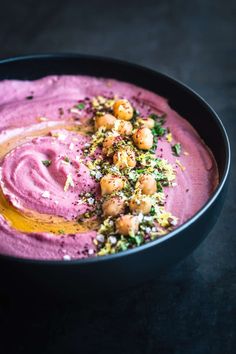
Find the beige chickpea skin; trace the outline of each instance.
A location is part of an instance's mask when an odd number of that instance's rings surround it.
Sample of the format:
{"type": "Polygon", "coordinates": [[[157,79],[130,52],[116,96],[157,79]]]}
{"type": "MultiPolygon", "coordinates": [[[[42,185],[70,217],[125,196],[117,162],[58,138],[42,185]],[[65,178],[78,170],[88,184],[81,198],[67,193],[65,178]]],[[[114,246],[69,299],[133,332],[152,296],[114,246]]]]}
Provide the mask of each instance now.
{"type": "Polygon", "coordinates": [[[101,178],[100,183],[102,195],[111,194],[111,193],[119,191],[123,189],[125,183],[122,177],[110,174],[107,174],[101,178]]]}
{"type": "Polygon", "coordinates": [[[141,213],[145,215],[149,213],[151,209],[152,205],[152,201],[150,197],[148,196],[133,196],[130,201],[129,206],[131,211],[137,213],[141,213]]]}
{"type": "Polygon", "coordinates": [[[151,195],[157,192],[157,184],[155,178],[151,175],[145,174],[140,176],[136,184],[136,188],[140,190],[143,194],[147,195],[151,195]]]}
{"type": "Polygon", "coordinates": [[[123,139],[119,136],[111,135],[109,135],[104,139],[103,144],[103,150],[102,148],[103,153],[107,155],[108,156],[112,155],[112,149],[116,143],[117,142],[121,139],[123,139]]]}
{"type": "Polygon", "coordinates": [[[104,202],[102,206],[104,216],[106,217],[110,216],[114,217],[118,216],[123,213],[124,213],[125,207],[125,199],[119,196],[115,196],[110,198],[105,201],[104,202]]]}
{"type": "Polygon", "coordinates": [[[137,121],[140,126],[146,127],[150,129],[154,128],[155,122],[152,118],[148,117],[147,118],[143,118],[139,117],[138,119],[137,117],[137,121]]]}
{"type": "Polygon", "coordinates": [[[116,231],[120,234],[126,236],[127,236],[134,233],[134,234],[138,232],[139,226],[139,224],[138,217],[130,214],[126,214],[128,215],[123,215],[119,218],[116,221],[116,231]]]}
{"type": "Polygon", "coordinates": [[[128,100],[124,99],[116,100],[113,106],[113,113],[116,118],[127,121],[131,120],[133,116],[133,108],[128,100]]]}
{"type": "Polygon", "coordinates": [[[145,150],[149,150],[153,145],[153,135],[150,129],[145,127],[141,127],[141,128],[135,130],[135,131],[132,136],[134,142],[136,146],[140,149],[145,150]]]}
{"type": "Polygon", "coordinates": [[[98,116],[95,119],[95,130],[97,130],[102,127],[106,130],[110,130],[114,128],[115,123],[117,119],[112,115],[110,114],[104,114],[106,115],[98,116]]]}
{"type": "Polygon", "coordinates": [[[123,120],[117,120],[117,122],[115,124],[115,130],[120,134],[124,136],[132,135],[133,126],[132,126],[131,122],[123,120]]]}
{"type": "Polygon", "coordinates": [[[129,148],[123,149],[122,148],[117,150],[113,156],[113,163],[120,169],[129,168],[133,168],[136,166],[136,162],[135,153],[132,149],[129,148]]]}

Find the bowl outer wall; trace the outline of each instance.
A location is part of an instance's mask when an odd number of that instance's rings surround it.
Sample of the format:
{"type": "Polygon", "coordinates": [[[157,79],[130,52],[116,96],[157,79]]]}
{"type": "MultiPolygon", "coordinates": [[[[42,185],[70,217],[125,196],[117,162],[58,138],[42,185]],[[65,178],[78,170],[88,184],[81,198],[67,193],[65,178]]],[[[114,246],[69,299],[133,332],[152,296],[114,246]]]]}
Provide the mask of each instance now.
{"type": "Polygon", "coordinates": [[[60,261],[43,261],[27,260],[6,256],[0,256],[0,267],[4,283],[27,286],[28,284],[43,287],[49,291],[64,292],[70,291],[79,292],[89,292],[106,288],[113,290],[124,288],[130,285],[134,285],[157,276],[162,272],[185,257],[194,250],[201,241],[205,238],[216,222],[223,204],[227,188],[227,180],[230,162],[230,148],[226,133],[219,119],[215,113],[200,96],[181,83],[167,76],[152,70],[136,65],[112,59],[81,55],[50,55],[43,55],[12,58],[0,61],[0,79],[34,79],[53,74],[81,74],[102,77],[113,78],[133,83],[168,98],[170,105],[190,122],[196,129],[212,150],[218,164],[220,176],[220,184],[214,194],[206,204],[194,217],[174,231],[161,239],[135,249],[111,256],[101,257],[91,260],[66,262],[60,261]]]}

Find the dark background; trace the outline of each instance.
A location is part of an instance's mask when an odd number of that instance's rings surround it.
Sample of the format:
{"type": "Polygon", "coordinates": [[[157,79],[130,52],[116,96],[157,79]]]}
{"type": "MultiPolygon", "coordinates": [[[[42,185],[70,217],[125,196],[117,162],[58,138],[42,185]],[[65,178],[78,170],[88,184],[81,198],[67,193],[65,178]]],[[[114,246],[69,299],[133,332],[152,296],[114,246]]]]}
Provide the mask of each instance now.
{"type": "Polygon", "coordinates": [[[59,303],[55,301],[33,301],[21,305],[17,299],[20,294],[13,294],[12,299],[1,295],[0,302],[0,353],[121,353],[125,353],[223,354],[235,353],[235,302],[236,293],[235,270],[236,263],[235,198],[235,182],[236,176],[234,151],[236,146],[236,1],[199,1],[144,1],[139,3],[127,1],[46,1],[21,0],[16,2],[12,1],[5,1],[1,4],[0,19],[0,57],[34,53],[57,52],[75,52],[104,55],[129,60],[161,71],[183,81],[202,95],[219,114],[228,131],[233,152],[233,162],[230,187],[226,203],[218,223],[209,236],[193,254],[167,274],[140,288],[129,290],[121,294],[113,294],[102,300],[90,303],[81,303],[80,299],[74,302],[59,303]]]}

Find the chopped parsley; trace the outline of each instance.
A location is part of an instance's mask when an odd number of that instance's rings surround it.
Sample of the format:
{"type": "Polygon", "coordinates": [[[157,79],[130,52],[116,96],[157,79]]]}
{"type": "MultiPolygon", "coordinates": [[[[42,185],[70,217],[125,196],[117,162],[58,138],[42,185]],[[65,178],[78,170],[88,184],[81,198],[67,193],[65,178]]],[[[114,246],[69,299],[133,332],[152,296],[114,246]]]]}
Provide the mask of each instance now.
{"type": "Polygon", "coordinates": [[[179,143],[177,143],[171,147],[172,151],[175,156],[180,156],[181,152],[181,144],[179,143]]]}
{"type": "Polygon", "coordinates": [[[136,169],[136,171],[135,172],[139,174],[143,174],[147,171],[144,169],[136,169]]]}
{"type": "Polygon", "coordinates": [[[65,162],[69,163],[70,161],[68,156],[65,156],[64,159],[65,162]]]}
{"type": "Polygon", "coordinates": [[[150,215],[153,216],[156,214],[155,208],[156,207],[152,206],[150,211],[150,215]]]}
{"type": "Polygon", "coordinates": [[[150,114],[149,117],[153,119],[155,122],[155,124],[153,128],[152,127],[152,132],[154,136],[161,136],[165,135],[167,131],[166,128],[163,127],[163,125],[165,122],[164,116],[159,116],[156,114],[150,114]]]}
{"type": "Polygon", "coordinates": [[[163,116],[159,116],[159,115],[153,113],[148,116],[153,119],[155,123],[153,128],[151,129],[153,136],[153,146],[150,151],[153,153],[155,153],[157,147],[158,141],[158,137],[164,136],[167,132],[167,129],[163,127],[164,122],[165,124],[164,114],[163,116]]]}
{"type": "Polygon", "coordinates": [[[160,122],[155,122],[155,124],[153,128],[152,127],[152,132],[154,136],[161,136],[165,135],[166,131],[166,127],[165,129],[160,122]]]}
{"type": "Polygon", "coordinates": [[[51,160],[44,160],[42,161],[43,165],[46,165],[44,166],[49,167],[51,164],[51,160]]]}
{"type": "Polygon", "coordinates": [[[157,182],[157,192],[163,193],[161,192],[163,192],[163,188],[161,183],[158,181],[157,182]]]}
{"type": "MultiPolygon", "coordinates": [[[[157,147],[158,142],[157,135],[154,135],[153,133],[153,145],[151,149],[149,150],[150,152],[155,154],[157,147]]],[[[152,131],[154,129],[153,127],[152,131]]]]}
{"type": "Polygon", "coordinates": [[[59,231],[58,229],[58,234],[65,234],[65,230],[61,229],[59,231]]]}
{"type": "Polygon", "coordinates": [[[75,108],[80,109],[78,110],[83,110],[85,108],[85,104],[81,102],[82,103],[80,103],[76,105],[75,104],[75,108]]]}

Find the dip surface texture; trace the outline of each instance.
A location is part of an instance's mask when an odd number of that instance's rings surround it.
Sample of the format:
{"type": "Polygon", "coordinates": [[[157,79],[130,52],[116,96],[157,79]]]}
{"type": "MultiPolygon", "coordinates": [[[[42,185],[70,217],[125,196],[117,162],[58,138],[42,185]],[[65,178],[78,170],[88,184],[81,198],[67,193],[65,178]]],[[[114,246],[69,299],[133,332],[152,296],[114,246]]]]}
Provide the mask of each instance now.
{"type": "MultiPolygon", "coordinates": [[[[37,259],[60,259],[65,260],[84,258],[113,253],[148,242],[169,232],[193,216],[207,201],[218,184],[218,172],[216,163],[211,152],[191,125],[169,106],[167,100],[153,93],[130,84],[109,79],[100,79],[83,76],[50,76],[34,81],[7,80],[0,82],[0,253],[19,257],[37,259]],[[122,230],[121,222],[114,230],[115,219],[110,209],[104,204],[109,200],[106,193],[101,190],[100,178],[109,173],[121,178],[123,191],[111,194],[111,198],[121,198],[122,205],[118,216],[129,213],[132,209],[140,230],[133,228],[127,237],[117,234],[117,230],[122,230]],[[121,122],[130,121],[126,128],[132,127],[132,133],[118,133],[119,118],[106,132],[103,128],[94,130],[94,117],[101,117],[103,113],[115,115],[115,103],[119,99],[128,100],[134,110],[130,119],[121,118],[121,122]],[[146,212],[144,206],[146,199],[133,200],[133,195],[141,197],[137,186],[143,174],[154,176],[158,187],[148,197],[152,204],[151,209],[146,212]],[[156,126],[149,126],[148,131],[153,131],[154,141],[148,153],[136,140],[140,130],[147,126],[147,116],[156,126]],[[120,160],[122,139],[126,140],[126,152],[132,141],[136,142],[131,147],[135,155],[136,167],[122,166],[120,160]],[[108,137],[117,140],[117,152],[104,149],[104,141],[108,137]]],[[[95,127],[101,118],[96,118],[95,127]]]]}

